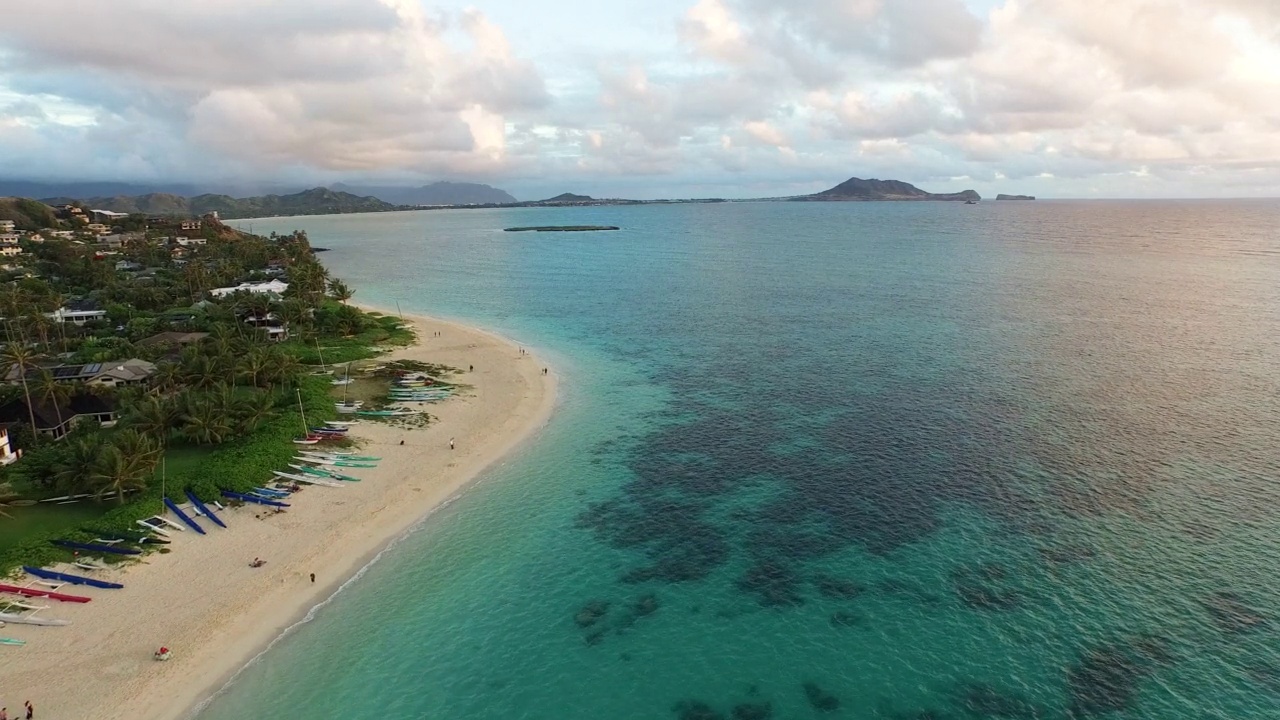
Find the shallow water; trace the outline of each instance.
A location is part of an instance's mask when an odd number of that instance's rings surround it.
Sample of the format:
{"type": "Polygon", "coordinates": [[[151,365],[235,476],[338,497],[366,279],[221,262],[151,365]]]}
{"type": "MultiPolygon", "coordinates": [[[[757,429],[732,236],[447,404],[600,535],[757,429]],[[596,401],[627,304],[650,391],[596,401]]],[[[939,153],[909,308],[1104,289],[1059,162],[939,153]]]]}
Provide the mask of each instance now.
{"type": "Polygon", "coordinates": [[[461,718],[1272,718],[1280,711],[1277,473],[1277,321],[1280,310],[1280,204],[1264,202],[751,204],[427,212],[243,221],[259,232],[305,228],[333,271],[358,288],[357,300],[454,317],[497,329],[536,349],[564,376],[562,405],[545,435],[393,548],[361,578],[253,665],[200,716],[205,720],[246,717],[461,718]],[[501,233],[506,225],[619,224],[615,233],[501,233]]]}

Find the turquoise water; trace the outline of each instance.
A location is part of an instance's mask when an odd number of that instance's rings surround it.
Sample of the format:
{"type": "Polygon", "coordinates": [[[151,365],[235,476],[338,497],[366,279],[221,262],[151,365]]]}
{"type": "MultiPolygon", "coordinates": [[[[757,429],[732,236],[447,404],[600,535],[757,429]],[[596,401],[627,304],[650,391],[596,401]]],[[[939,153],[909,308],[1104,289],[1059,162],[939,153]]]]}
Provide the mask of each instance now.
{"type": "Polygon", "coordinates": [[[255,231],[306,229],[332,271],[358,287],[357,300],[460,318],[501,331],[546,356],[564,378],[561,406],[545,434],[398,543],[363,575],[247,669],[201,715],[202,720],[258,717],[619,719],[884,718],[1272,718],[1280,716],[1278,420],[1280,206],[1275,203],[1036,203],[1021,204],[756,204],[400,213],[251,221],[255,231]],[[619,224],[617,233],[503,234],[505,225],[619,224]]]}

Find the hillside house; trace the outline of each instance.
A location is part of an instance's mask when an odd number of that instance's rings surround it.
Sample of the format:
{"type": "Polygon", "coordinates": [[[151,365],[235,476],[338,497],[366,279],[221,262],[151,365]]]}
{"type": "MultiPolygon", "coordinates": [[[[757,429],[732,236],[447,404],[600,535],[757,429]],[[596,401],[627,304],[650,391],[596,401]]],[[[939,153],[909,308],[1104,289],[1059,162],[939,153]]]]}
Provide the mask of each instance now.
{"type": "Polygon", "coordinates": [[[0,245],[0,256],[7,257],[14,257],[23,253],[23,249],[17,245],[3,244],[5,245],[0,245]]]}
{"type": "Polygon", "coordinates": [[[45,234],[51,238],[70,239],[74,237],[74,232],[70,230],[58,230],[50,229],[45,231],[45,234]]]}
{"type": "Polygon", "coordinates": [[[207,244],[206,238],[200,237],[185,237],[179,236],[172,239],[180,246],[186,247],[191,246],[203,246],[207,244]]]}
{"type": "Polygon", "coordinates": [[[115,269],[118,271],[132,272],[144,269],[143,264],[128,260],[120,260],[115,263],[115,269]]]}
{"type": "Polygon", "coordinates": [[[69,302],[64,306],[53,313],[48,314],[55,322],[64,323],[69,322],[78,326],[83,325],[88,321],[104,319],[107,313],[96,301],[89,299],[77,299],[69,302]]]}
{"type": "Polygon", "coordinates": [[[90,223],[85,226],[86,230],[98,235],[105,235],[111,233],[111,228],[108,226],[101,223],[90,223]]]}
{"type": "MultiPolygon", "coordinates": [[[[31,383],[44,372],[49,371],[58,382],[81,382],[90,386],[114,387],[139,384],[143,383],[155,373],[156,368],[154,364],[139,358],[107,363],[96,363],[29,368],[25,374],[27,382],[31,383]]],[[[23,379],[16,366],[11,366],[5,377],[5,382],[12,385],[21,383],[23,379]]]]}
{"type": "Polygon", "coordinates": [[[0,423],[7,428],[18,424],[29,425],[34,415],[36,432],[56,440],[62,438],[76,425],[86,422],[95,422],[107,428],[116,423],[116,407],[110,399],[87,393],[72,396],[64,405],[58,406],[33,398],[29,409],[24,399],[18,399],[0,407],[0,423]]]}
{"type": "Polygon", "coordinates": [[[95,222],[110,223],[128,218],[128,213],[119,212],[115,212],[107,210],[97,209],[93,209],[89,211],[92,218],[95,222]]]}
{"type": "Polygon", "coordinates": [[[16,229],[15,221],[9,220],[0,220],[0,233],[13,233],[16,229]]]}
{"type": "Polygon", "coordinates": [[[13,232],[0,232],[0,244],[9,245],[16,245],[20,239],[20,234],[13,232]]]}
{"type": "Polygon", "coordinates": [[[198,231],[202,229],[202,221],[197,219],[193,219],[191,220],[183,220],[180,225],[180,229],[184,231],[198,231]]]}
{"type": "Polygon", "coordinates": [[[288,288],[288,284],[277,279],[257,283],[245,282],[233,287],[216,288],[209,291],[212,296],[220,298],[238,292],[244,292],[265,294],[280,298],[288,288]]]}

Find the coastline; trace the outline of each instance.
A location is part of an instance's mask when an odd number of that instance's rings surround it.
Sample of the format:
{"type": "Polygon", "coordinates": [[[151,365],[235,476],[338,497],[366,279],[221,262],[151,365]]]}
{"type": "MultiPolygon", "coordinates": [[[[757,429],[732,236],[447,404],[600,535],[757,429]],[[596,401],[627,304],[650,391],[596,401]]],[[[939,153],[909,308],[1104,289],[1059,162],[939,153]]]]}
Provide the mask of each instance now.
{"type": "MultiPolygon", "coordinates": [[[[477,328],[421,315],[404,315],[417,332],[417,344],[380,356],[386,359],[410,359],[459,367],[458,381],[471,386],[469,392],[429,408],[434,420],[425,428],[404,428],[368,421],[352,427],[361,448],[383,458],[378,468],[359,472],[363,481],[340,488],[310,487],[296,497],[287,513],[256,519],[253,507],[229,508],[223,514],[229,529],[212,528],[205,537],[175,531],[170,554],[149,554],[140,564],[103,573],[102,578],[125,583],[124,590],[88,590],[93,601],[83,605],[51,602],[44,615],[73,621],[67,628],[8,626],[3,633],[29,642],[4,654],[3,704],[13,708],[31,698],[41,718],[75,720],[82,718],[157,720],[187,717],[281,635],[344,585],[392,542],[455,496],[546,426],[557,398],[555,374],[542,375],[543,364],[505,338],[477,328]],[[172,649],[175,657],[167,663],[155,663],[150,655],[161,644],[172,649]],[[268,561],[264,568],[247,567],[255,556],[268,561]]],[[[385,309],[360,305],[364,309],[387,313],[385,309]]]]}

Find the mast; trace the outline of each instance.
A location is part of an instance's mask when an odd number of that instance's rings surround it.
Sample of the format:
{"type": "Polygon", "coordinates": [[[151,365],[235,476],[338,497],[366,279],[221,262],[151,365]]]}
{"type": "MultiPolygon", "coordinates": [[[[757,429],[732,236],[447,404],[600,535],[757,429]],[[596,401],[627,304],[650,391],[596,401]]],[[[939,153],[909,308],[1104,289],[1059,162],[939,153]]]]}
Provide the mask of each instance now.
{"type": "Polygon", "coordinates": [[[297,396],[303,430],[303,437],[309,436],[309,430],[306,423],[304,411],[299,388],[295,390],[297,396]]]}

